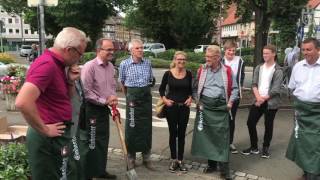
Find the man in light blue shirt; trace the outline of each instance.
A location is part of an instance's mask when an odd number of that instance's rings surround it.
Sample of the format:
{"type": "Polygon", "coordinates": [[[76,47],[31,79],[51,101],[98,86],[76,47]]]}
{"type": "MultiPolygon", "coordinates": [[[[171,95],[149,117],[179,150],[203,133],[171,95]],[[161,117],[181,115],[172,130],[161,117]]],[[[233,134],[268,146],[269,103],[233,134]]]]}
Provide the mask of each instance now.
{"type": "Polygon", "coordinates": [[[303,41],[302,46],[302,52],[304,55],[305,59],[299,62],[294,66],[288,88],[289,87],[295,98],[294,102],[295,114],[294,118],[295,122],[294,130],[289,143],[286,155],[287,158],[295,162],[304,172],[303,179],[310,180],[316,180],[320,179],[320,127],[320,60],[318,52],[320,47],[318,40],[314,38],[310,38],[303,41]]]}
{"type": "Polygon", "coordinates": [[[149,170],[154,170],[150,160],[151,147],[152,143],[152,99],[150,85],[154,83],[151,64],[148,60],[143,58],[143,45],[142,41],[137,39],[133,39],[129,44],[129,49],[131,53],[131,57],[121,62],[119,70],[119,78],[121,82],[123,91],[126,96],[126,113],[125,138],[128,151],[129,164],[129,168],[133,168],[135,165],[136,156],[136,152],[142,152],[143,159],[143,163],[149,170]]]}

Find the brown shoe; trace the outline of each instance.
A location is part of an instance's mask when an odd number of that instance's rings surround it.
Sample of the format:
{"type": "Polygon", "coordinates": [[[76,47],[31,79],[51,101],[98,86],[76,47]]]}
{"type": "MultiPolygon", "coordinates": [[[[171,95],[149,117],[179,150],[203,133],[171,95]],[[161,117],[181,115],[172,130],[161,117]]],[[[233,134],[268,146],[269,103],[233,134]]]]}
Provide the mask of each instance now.
{"type": "Polygon", "coordinates": [[[143,165],[148,169],[152,171],[156,171],[156,170],[151,161],[150,160],[148,161],[143,161],[143,165]]]}

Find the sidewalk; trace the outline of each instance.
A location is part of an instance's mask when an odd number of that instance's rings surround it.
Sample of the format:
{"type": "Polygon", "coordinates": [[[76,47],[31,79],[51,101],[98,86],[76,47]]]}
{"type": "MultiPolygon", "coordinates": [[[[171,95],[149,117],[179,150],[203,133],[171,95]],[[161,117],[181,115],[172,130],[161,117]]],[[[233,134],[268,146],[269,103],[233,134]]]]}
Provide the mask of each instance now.
{"type": "MultiPolygon", "coordinates": [[[[178,172],[176,173],[172,173],[168,171],[168,168],[170,161],[169,157],[166,157],[154,154],[151,155],[151,159],[157,171],[151,171],[147,169],[142,165],[142,161],[141,154],[137,154],[137,166],[135,170],[138,176],[139,180],[196,180],[194,179],[201,180],[223,180],[220,176],[219,171],[211,174],[204,174],[203,171],[207,165],[196,162],[185,160],[185,164],[189,170],[188,173],[183,174],[178,172]]],[[[117,175],[117,179],[124,180],[126,179],[126,166],[121,149],[109,148],[108,159],[108,166],[107,170],[111,173],[117,175]]],[[[237,171],[232,171],[233,177],[234,180],[272,180],[267,178],[257,176],[237,171]]]]}

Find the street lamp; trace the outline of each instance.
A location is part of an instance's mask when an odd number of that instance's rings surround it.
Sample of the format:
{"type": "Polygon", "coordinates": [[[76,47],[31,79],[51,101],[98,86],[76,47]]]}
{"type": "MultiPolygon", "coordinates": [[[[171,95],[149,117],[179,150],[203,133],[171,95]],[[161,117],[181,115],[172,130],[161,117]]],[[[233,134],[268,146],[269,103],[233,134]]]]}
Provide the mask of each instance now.
{"type": "Polygon", "coordinates": [[[24,34],[23,36],[24,31],[23,26],[23,22],[22,13],[18,15],[20,15],[20,19],[21,33],[21,39],[23,45],[24,43],[24,34]]]}
{"type": "Polygon", "coordinates": [[[0,47],[0,52],[4,52],[3,47],[2,35],[4,23],[1,19],[0,21],[0,45],[1,49],[0,47]]]}

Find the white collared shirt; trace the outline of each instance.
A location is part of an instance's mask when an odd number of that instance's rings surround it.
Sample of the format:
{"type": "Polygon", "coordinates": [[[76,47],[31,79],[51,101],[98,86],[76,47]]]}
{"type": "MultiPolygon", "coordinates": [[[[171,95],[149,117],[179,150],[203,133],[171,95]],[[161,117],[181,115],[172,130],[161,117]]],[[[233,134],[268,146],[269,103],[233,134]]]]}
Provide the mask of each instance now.
{"type": "Polygon", "coordinates": [[[294,66],[288,87],[289,88],[293,91],[293,95],[297,97],[299,100],[313,102],[320,102],[320,59],[319,57],[315,64],[311,65],[307,63],[305,59],[299,62],[294,66]]]}

